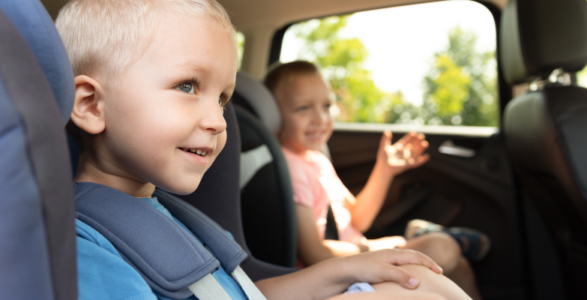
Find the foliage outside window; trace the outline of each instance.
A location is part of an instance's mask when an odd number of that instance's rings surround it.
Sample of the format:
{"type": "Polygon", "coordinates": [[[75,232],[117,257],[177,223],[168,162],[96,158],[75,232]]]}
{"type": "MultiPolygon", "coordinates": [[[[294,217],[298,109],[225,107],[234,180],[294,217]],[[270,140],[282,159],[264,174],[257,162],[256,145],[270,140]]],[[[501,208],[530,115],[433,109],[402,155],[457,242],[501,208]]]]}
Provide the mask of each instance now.
{"type": "Polygon", "coordinates": [[[238,69],[239,71],[241,67],[244,50],[244,46],[245,40],[244,34],[241,32],[237,32],[236,37],[237,48],[238,58],[238,69]]]}
{"type": "MultiPolygon", "coordinates": [[[[353,15],[344,15],[298,23],[288,29],[283,48],[298,46],[297,57],[288,60],[299,59],[312,61],[320,67],[331,86],[336,105],[333,112],[337,121],[348,122],[387,123],[423,125],[445,125],[498,126],[495,48],[479,50],[477,46],[479,36],[475,31],[467,30],[458,25],[452,27],[446,34],[446,47],[429,52],[429,69],[421,75],[419,81],[421,97],[415,101],[407,99],[401,88],[394,91],[383,90],[377,85],[370,67],[380,62],[368,60],[370,51],[362,41],[360,33],[354,36],[344,33],[353,15]],[[287,33],[295,35],[296,41],[288,44],[287,33]]],[[[399,28],[371,28],[380,32],[382,40],[390,30],[401,30],[408,31],[408,38],[418,38],[409,36],[410,26],[399,28]]],[[[409,47],[410,41],[396,40],[397,47],[409,47]]],[[[444,16],[446,20],[457,18],[461,12],[444,16]]],[[[444,3],[418,4],[411,7],[422,7],[444,3]]],[[[421,20],[425,26],[435,26],[435,24],[421,20]]],[[[488,14],[486,8],[474,2],[488,14]]],[[[411,10],[416,18],[419,11],[411,10]]],[[[393,72],[404,72],[405,70],[394,69],[393,72]]],[[[282,61],[287,61],[284,56],[282,51],[282,61]]],[[[495,24],[491,23],[493,33],[495,24]]]]}

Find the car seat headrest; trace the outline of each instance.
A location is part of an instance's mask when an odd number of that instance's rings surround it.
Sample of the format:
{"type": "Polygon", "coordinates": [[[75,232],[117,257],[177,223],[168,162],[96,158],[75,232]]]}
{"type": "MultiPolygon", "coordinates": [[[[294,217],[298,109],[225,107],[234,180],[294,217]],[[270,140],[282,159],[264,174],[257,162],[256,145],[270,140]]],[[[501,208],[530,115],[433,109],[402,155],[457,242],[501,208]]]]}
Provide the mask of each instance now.
{"type": "Polygon", "coordinates": [[[39,0],[0,0],[0,8],[13,23],[32,51],[43,71],[50,85],[55,98],[58,103],[63,124],[65,125],[69,119],[73,105],[75,93],[75,88],[72,68],[65,48],[54,24],[51,18],[42,4],[39,0]]]}
{"type": "Polygon", "coordinates": [[[235,92],[254,110],[254,114],[259,117],[262,123],[274,134],[278,132],[281,126],[281,116],[276,102],[272,94],[264,85],[253,78],[241,72],[237,73],[235,92]]]}
{"type": "Polygon", "coordinates": [[[583,0],[510,0],[502,14],[501,25],[501,65],[504,71],[506,81],[511,84],[516,84],[526,82],[538,77],[546,78],[553,70],[561,68],[568,72],[576,72],[582,69],[587,62],[587,2],[583,0]]]}

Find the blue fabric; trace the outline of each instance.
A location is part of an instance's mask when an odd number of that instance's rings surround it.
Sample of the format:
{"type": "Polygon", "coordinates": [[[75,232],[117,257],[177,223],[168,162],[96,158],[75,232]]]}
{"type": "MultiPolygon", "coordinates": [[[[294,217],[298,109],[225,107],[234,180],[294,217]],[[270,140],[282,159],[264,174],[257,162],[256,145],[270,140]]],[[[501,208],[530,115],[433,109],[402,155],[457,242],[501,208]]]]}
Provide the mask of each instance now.
{"type": "MultiPolygon", "coordinates": [[[[236,283],[232,277],[227,274],[223,267],[219,267],[217,271],[212,274],[213,276],[219,283],[233,300],[240,299],[244,300],[248,299],[245,294],[241,287],[236,283]]],[[[161,212],[174,220],[187,231],[189,232],[201,243],[197,236],[190,231],[184,224],[170,214],[170,213],[163,205],[159,203],[157,197],[151,198],[139,198],[154,207],[161,212]]],[[[232,235],[227,232],[227,233],[232,239],[232,235]]],[[[167,299],[161,297],[159,299],[167,299]]]]}
{"type": "MultiPolygon", "coordinates": [[[[93,228],[110,241],[125,260],[142,276],[152,289],[169,298],[180,299],[189,297],[193,293],[186,287],[216,270],[221,263],[188,232],[170,218],[162,214],[150,205],[132,196],[118,190],[100,184],[89,182],[75,182],[74,186],[75,206],[78,219],[93,228]]],[[[224,235],[225,241],[231,244],[235,243],[224,235]]]]}
{"type": "Polygon", "coordinates": [[[51,18],[42,4],[39,0],[0,0],[0,9],[5,13],[15,26],[23,37],[34,54],[48,81],[55,97],[58,102],[63,124],[65,125],[69,119],[73,105],[75,93],[75,88],[72,68],[64,46],[51,18]]]}
{"type": "MultiPolygon", "coordinates": [[[[110,242],[98,232],[82,221],[76,220],[78,256],[79,292],[81,300],[107,299],[138,300],[169,299],[159,295],[155,296],[151,289],[138,272],[125,262],[110,242]]],[[[220,267],[213,275],[220,284],[233,299],[247,299],[241,287],[220,267]]],[[[140,198],[167,216],[175,220],[180,226],[185,227],[182,223],[177,220],[154,198],[140,198]]],[[[185,300],[193,300],[197,298],[192,296],[185,300]]]]}
{"type": "Polygon", "coordinates": [[[151,289],[139,274],[128,264],[123,259],[109,241],[88,225],[76,219],[77,241],[78,277],[79,300],[97,299],[144,300],[157,300],[156,296],[152,293],[151,289]]]}
{"type": "MultiPolygon", "coordinates": [[[[49,261],[46,236],[44,228],[40,194],[33,170],[27,154],[28,148],[25,129],[18,113],[6,93],[3,83],[0,77],[0,148],[2,152],[0,160],[0,265],[3,271],[0,275],[0,290],[3,298],[10,299],[53,299],[49,261]]],[[[11,58],[0,57],[0,61],[11,58]]]]}

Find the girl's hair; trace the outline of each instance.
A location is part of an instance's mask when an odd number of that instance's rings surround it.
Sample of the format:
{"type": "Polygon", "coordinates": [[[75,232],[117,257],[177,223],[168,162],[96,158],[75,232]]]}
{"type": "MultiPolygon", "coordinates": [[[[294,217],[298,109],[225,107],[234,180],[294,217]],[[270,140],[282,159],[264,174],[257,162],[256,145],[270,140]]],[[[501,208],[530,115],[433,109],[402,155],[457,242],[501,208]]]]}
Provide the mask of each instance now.
{"type": "Polygon", "coordinates": [[[299,60],[301,61],[296,61],[277,65],[271,68],[265,78],[264,82],[265,86],[269,89],[274,96],[276,90],[282,82],[290,81],[295,77],[301,75],[315,74],[320,75],[320,71],[316,65],[310,62],[299,60]]]}

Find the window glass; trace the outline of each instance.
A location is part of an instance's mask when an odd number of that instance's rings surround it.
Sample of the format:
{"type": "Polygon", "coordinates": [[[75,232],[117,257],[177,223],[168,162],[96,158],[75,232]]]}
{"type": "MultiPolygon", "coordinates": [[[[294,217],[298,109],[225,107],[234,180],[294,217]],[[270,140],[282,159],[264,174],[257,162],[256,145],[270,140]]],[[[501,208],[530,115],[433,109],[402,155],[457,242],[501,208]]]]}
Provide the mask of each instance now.
{"type": "Polygon", "coordinates": [[[238,56],[238,70],[240,70],[244,51],[245,36],[244,35],[242,32],[237,32],[236,37],[237,46],[238,56]]]}
{"type": "Polygon", "coordinates": [[[577,84],[583,87],[587,87],[587,67],[585,67],[585,68],[577,73],[577,84]]]}
{"type": "Polygon", "coordinates": [[[481,4],[470,1],[446,1],[381,9],[306,21],[295,24],[286,31],[279,61],[286,62],[302,59],[317,63],[330,83],[335,104],[332,110],[336,120],[342,122],[389,123],[419,125],[441,125],[498,126],[497,67],[495,56],[496,43],[495,22],[489,10],[481,4]]]}

